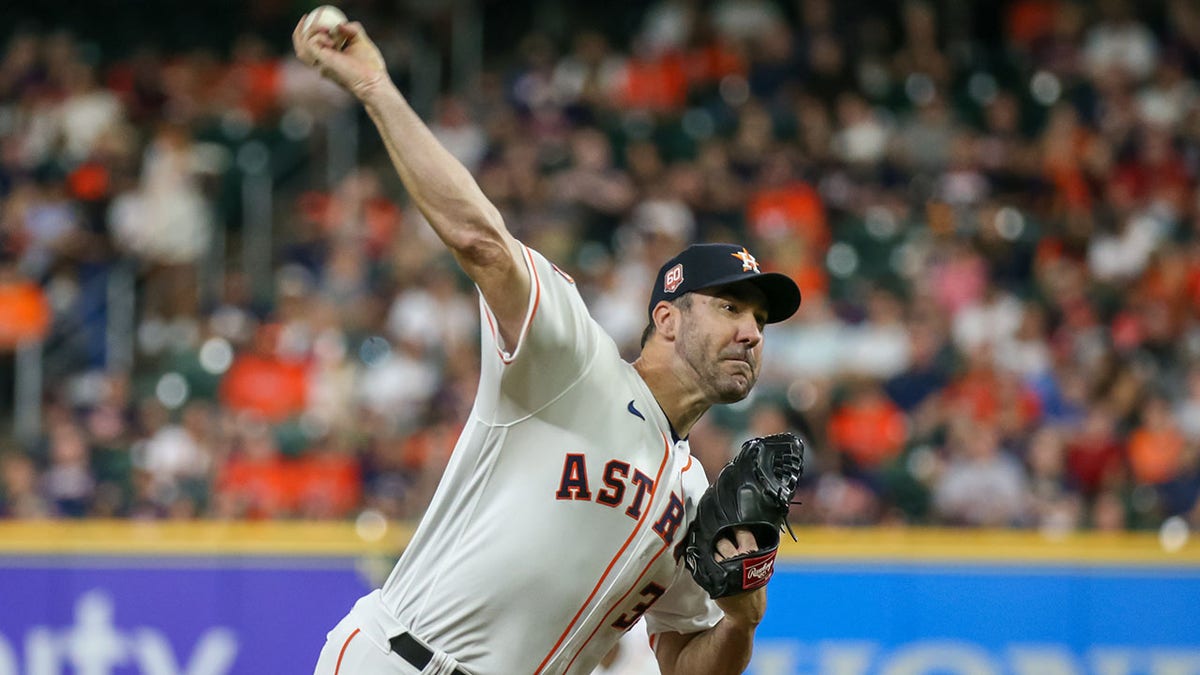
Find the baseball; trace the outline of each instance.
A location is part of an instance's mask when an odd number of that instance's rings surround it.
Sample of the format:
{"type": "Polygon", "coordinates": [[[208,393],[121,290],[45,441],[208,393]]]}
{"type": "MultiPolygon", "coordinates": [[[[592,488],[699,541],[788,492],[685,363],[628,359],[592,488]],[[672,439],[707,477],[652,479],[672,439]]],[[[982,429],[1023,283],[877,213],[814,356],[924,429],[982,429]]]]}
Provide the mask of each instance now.
{"type": "Polygon", "coordinates": [[[303,31],[306,35],[315,30],[323,28],[327,29],[334,40],[336,48],[341,49],[345,43],[345,38],[341,36],[339,28],[348,21],[347,17],[342,10],[332,5],[321,5],[310,12],[306,17],[303,27],[303,31]]]}

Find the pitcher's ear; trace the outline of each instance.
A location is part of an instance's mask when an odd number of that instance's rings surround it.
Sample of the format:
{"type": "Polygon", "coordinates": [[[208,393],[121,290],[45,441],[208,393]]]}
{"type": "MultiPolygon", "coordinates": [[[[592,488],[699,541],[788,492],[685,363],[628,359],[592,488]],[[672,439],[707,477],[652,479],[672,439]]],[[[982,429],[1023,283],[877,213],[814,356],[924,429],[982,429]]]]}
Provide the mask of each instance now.
{"type": "Polygon", "coordinates": [[[673,304],[666,301],[660,301],[655,307],[652,313],[652,318],[656,326],[655,331],[666,339],[670,340],[674,340],[677,336],[681,314],[680,308],[673,304]]]}

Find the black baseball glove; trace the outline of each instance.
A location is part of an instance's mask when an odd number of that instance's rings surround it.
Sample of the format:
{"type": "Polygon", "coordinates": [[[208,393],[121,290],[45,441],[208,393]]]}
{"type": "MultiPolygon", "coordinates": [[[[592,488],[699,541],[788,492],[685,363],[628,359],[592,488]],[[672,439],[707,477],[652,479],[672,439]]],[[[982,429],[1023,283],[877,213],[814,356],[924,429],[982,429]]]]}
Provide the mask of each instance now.
{"type": "Polygon", "coordinates": [[[765,585],[772,574],[781,531],[785,526],[791,534],[787,519],[788,511],[803,472],[803,442],[793,434],[783,433],[750,440],[744,443],[738,455],[722,469],[716,480],[699,500],[695,518],[689,527],[682,542],[684,562],[698,584],[714,599],[745,592],[765,585]],[[760,549],[717,562],[714,557],[719,539],[735,541],[734,528],[744,528],[752,532],[760,549]]]}

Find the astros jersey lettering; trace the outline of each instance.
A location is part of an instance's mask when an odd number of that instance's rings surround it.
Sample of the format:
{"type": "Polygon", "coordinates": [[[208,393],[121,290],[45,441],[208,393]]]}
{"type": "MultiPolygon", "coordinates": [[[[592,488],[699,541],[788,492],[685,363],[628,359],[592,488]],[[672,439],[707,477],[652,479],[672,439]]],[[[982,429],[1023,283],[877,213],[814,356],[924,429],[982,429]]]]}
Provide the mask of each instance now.
{"type": "Polygon", "coordinates": [[[515,346],[502,345],[489,309],[483,304],[483,350],[477,401],[434,497],[411,542],[382,589],[382,601],[416,636],[454,656],[467,670],[479,673],[588,673],[626,630],[644,615],[649,632],[695,632],[715,625],[722,614],[673,555],[708,481],[699,462],[692,459],[686,440],[675,439],[666,417],[633,366],[621,359],[615,344],[591,318],[571,279],[531,249],[524,249],[532,284],[527,315],[515,346]]]}

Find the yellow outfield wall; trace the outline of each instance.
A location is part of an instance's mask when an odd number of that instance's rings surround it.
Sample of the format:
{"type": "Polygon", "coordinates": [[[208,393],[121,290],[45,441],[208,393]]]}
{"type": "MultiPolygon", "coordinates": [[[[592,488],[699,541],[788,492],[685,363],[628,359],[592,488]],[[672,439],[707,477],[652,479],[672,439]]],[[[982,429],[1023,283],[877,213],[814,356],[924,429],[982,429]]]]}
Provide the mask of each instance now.
{"type": "MultiPolygon", "coordinates": [[[[376,523],[368,527],[339,522],[264,522],[0,521],[0,555],[118,555],[205,556],[209,555],[330,556],[394,555],[403,549],[413,532],[414,523],[376,523]]],[[[1031,531],[903,528],[864,528],[860,529],[798,528],[796,543],[785,534],[779,555],[783,561],[878,561],[1095,564],[1200,567],[1200,537],[1182,533],[1166,539],[1157,533],[1069,533],[1052,536],[1031,531]]]]}

